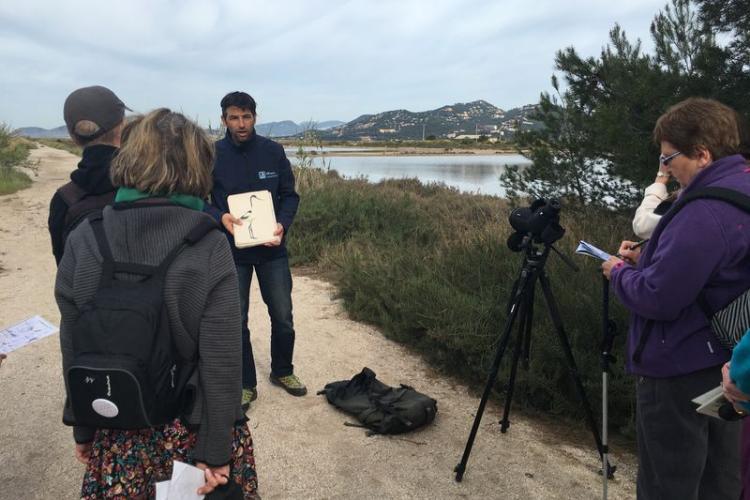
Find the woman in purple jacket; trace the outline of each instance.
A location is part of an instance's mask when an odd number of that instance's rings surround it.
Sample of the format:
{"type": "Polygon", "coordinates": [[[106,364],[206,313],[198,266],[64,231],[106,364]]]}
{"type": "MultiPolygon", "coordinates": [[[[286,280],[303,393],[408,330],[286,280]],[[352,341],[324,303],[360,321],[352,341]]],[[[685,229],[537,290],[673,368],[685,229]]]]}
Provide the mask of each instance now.
{"type": "MultiPolygon", "coordinates": [[[[628,250],[632,242],[623,241],[620,250],[621,259],[613,257],[602,266],[619,300],[631,311],[626,370],[636,376],[637,411],[636,416],[639,468],[637,487],[638,499],[738,499],[741,491],[739,451],[740,424],[697,414],[691,399],[721,384],[721,366],[729,359],[730,353],[717,342],[697,299],[701,291],[712,311],[718,311],[750,287],[750,215],[722,200],[699,199],[686,204],[667,224],[660,222],[644,250],[628,250]]],[[[740,134],[736,113],[729,107],[710,99],[690,98],[671,107],[655,124],[654,139],[661,149],[661,163],[668,165],[671,174],[682,186],[681,196],[708,186],[726,187],[750,195],[750,176],[745,159],[739,154],[740,134]]]]}

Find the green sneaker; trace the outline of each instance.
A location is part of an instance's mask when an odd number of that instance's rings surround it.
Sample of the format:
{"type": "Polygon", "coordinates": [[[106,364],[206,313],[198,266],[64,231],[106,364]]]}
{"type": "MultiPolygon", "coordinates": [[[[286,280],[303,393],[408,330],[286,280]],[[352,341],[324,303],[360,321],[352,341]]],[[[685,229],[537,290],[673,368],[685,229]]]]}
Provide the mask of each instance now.
{"type": "Polygon", "coordinates": [[[242,394],[241,403],[243,411],[246,412],[249,410],[250,404],[253,400],[254,402],[257,398],[257,388],[256,387],[252,388],[242,388],[242,394]]]}
{"type": "Polygon", "coordinates": [[[272,384],[282,387],[290,394],[294,396],[303,396],[307,394],[307,390],[305,386],[296,375],[292,374],[287,376],[277,377],[271,373],[270,380],[272,384]]]}

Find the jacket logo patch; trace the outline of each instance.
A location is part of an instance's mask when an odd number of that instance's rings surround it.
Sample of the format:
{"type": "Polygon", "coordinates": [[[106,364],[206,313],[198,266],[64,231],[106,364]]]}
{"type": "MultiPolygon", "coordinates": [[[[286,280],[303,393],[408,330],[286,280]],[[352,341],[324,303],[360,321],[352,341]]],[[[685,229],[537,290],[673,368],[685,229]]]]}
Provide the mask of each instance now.
{"type": "Polygon", "coordinates": [[[258,178],[262,180],[267,179],[275,178],[278,177],[278,173],[273,171],[259,171],[258,174],[258,178]]]}

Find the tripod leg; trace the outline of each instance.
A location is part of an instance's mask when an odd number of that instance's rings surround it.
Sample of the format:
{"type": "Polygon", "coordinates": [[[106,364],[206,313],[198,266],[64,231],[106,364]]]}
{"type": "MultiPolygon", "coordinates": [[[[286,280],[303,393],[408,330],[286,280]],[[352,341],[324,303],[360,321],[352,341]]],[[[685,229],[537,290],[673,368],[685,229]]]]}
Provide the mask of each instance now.
{"type": "Polygon", "coordinates": [[[519,310],[520,317],[517,338],[514,348],[510,374],[506,392],[506,396],[503,415],[500,421],[501,433],[505,433],[510,425],[509,418],[510,409],[513,396],[519,360],[529,337],[532,323],[533,299],[533,282],[529,287],[530,290],[522,300],[519,310]]]}
{"type": "Polygon", "coordinates": [[[514,300],[512,301],[500,341],[496,350],[495,356],[480,402],[460,463],[454,469],[456,482],[461,482],[463,477],[471,450],[488,400],[496,379],[503,354],[508,344],[513,324],[519,312],[520,305],[529,279],[529,270],[524,267],[519,278],[514,300]]]}
{"type": "Polygon", "coordinates": [[[528,303],[528,311],[527,315],[529,319],[525,332],[523,356],[523,366],[525,370],[529,370],[530,356],[531,332],[534,306],[535,288],[535,284],[533,284],[529,293],[530,299],[528,303]]]}
{"type": "Polygon", "coordinates": [[[568,339],[563,326],[562,322],[546,273],[542,270],[539,275],[539,280],[541,284],[550,315],[567,360],[571,374],[572,375],[587,418],[588,425],[594,437],[597,449],[603,459],[604,450],[597,426],[576,365],[568,339]]]}

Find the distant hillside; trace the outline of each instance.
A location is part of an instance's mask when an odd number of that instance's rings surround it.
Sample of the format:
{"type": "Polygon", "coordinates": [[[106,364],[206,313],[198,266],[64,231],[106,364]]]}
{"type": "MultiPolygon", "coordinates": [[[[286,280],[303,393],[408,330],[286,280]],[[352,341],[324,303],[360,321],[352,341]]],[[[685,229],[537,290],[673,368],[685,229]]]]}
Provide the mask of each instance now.
{"type": "Polygon", "coordinates": [[[390,139],[419,139],[432,137],[439,138],[454,138],[463,135],[484,135],[507,139],[512,137],[517,130],[535,127],[539,125],[528,118],[535,109],[534,104],[505,111],[483,100],[466,103],[458,103],[423,112],[413,112],[406,110],[394,110],[371,115],[363,115],[343,125],[330,130],[324,137],[332,139],[354,140],[359,139],[385,140],[390,139]]]}
{"type": "MultiPolygon", "coordinates": [[[[499,139],[511,139],[517,131],[541,126],[530,119],[537,106],[527,105],[505,111],[483,100],[478,100],[473,102],[448,105],[429,111],[413,112],[403,109],[363,115],[347,123],[336,120],[298,123],[289,120],[256,124],[258,134],[269,137],[290,137],[299,135],[310,129],[322,131],[321,138],[335,140],[417,140],[425,138],[460,138],[464,136],[476,137],[482,135],[499,139]]],[[[28,127],[17,129],[15,133],[32,138],[64,138],[68,136],[65,125],[50,130],[37,127],[28,127]]]]}
{"type": "Polygon", "coordinates": [[[263,123],[256,125],[257,132],[261,135],[269,137],[285,137],[300,134],[310,129],[321,130],[327,130],[344,124],[345,122],[337,120],[332,120],[320,122],[303,122],[298,124],[292,121],[286,120],[286,121],[263,123]]]}
{"type": "Polygon", "coordinates": [[[23,127],[15,130],[14,133],[17,135],[32,138],[68,138],[69,136],[65,125],[51,129],[46,129],[38,127],[23,127]]]}
{"type": "MultiPolygon", "coordinates": [[[[298,124],[292,121],[288,120],[284,121],[257,124],[256,129],[260,135],[271,137],[278,137],[293,136],[301,133],[311,128],[318,130],[327,130],[346,123],[338,120],[332,120],[320,122],[305,122],[298,124]]],[[[18,135],[31,138],[68,138],[68,131],[65,125],[51,129],[46,129],[38,127],[24,127],[16,129],[14,132],[18,135]]],[[[216,130],[209,130],[209,133],[214,133],[216,130]]]]}

